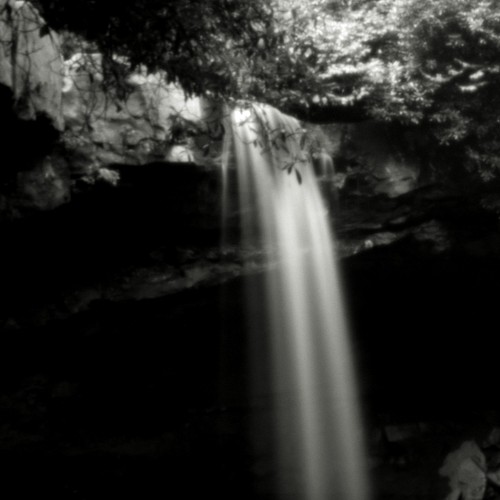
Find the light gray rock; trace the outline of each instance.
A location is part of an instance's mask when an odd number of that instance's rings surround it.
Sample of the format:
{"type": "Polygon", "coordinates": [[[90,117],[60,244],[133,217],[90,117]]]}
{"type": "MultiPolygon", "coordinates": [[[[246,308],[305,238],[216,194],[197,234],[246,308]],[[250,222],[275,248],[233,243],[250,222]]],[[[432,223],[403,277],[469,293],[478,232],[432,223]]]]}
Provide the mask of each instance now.
{"type": "Polygon", "coordinates": [[[64,125],[62,109],[63,60],[61,56],[58,36],[48,28],[45,22],[31,3],[11,0],[0,0],[0,85],[2,89],[2,127],[8,131],[8,140],[3,146],[2,173],[8,181],[1,187],[7,190],[0,194],[0,220],[15,218],[33,210],[50,210],[70,199],[69,176],[65,160],[51,154],[51,148],[64,125]]]}
{"type": "Polygon", "coordinates": [[[198,98],[188,98],[180,88],[166,82],[165,75],[136,72],[127,81],[130,92],[125,102],[115,101],[103,92],[102,55],[78,53],[66,62],[63,92],[63,111],[66,127],[64,138],[72,168],[77,175],[88,176],[93,170],[118,164],[125,165],[140,165],[161,161],[209,163],[210,157],[193,150],[202,148],[205,132],[209,128],[212,112],[210,105],[198,98]],[[184,130],[188,144],[172,146],[174,127],[184,130]]]}
{"type": "Polygon", "coordinates": [[[37,11],[30,3],[10,0],[0,0],[0,32],[2,36],[0,44],[0,83],[11,90],[14,109],[19,117],[24,120],[35,120],[42,116],[47,117],[54,128],[61,131],[63,126],[61,98],[63,62],[60,54],[59,41],[57,35],[48,29],[37,11]]]}
{"type": "Polygon", "coordinates": [[[485,494],[487,481],[486,470],[486,459],[483,453],[475,441],[466,441],[456,450],[447,456],[443,465],[439,472],[443,476],[448,477],[451,490],[446,500],[482,500],[485,494]]]}

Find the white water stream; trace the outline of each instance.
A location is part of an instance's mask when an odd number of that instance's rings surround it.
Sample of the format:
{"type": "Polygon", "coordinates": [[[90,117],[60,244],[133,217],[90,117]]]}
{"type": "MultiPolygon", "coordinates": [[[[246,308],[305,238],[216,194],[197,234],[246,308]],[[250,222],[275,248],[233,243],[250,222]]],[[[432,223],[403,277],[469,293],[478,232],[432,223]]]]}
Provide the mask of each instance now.
{"type": "MultiPolygon", "coordinates": [[[[275,425],[281,497],[303,500],[367,500],[369,496],[366,476],[362,426],[348,330],[337,272],[333,241],[326,207],[323,201],[308,157],[300,148],[301,126],[296,120],[268,106],[252,105],[233,109],[230,119],[231,134],[226,130],[225,159],[224,172],[228,170],[227,161],[230,156],[237,169],[237,184],[244,242],[257,239],[269,254],[273,264],[266,273],[265,294],[250,294],[249,299],[263,304],[272,339],[268,341],[271,350],[273,407],[276,415],[275,425]]],[[[256,359],[253,370],[260,370],[256,359]]]]}

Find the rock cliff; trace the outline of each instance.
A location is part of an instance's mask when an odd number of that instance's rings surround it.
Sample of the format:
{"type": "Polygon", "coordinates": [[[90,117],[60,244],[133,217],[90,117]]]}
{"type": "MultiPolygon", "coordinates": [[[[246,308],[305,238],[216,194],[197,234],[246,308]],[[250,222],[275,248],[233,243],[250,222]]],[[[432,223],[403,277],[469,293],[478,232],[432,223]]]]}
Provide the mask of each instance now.
{"type": "Polygon", "coordinates": [[[0,31],[2,35],[0,46],[0,123],[4,136],[0,177],[0,220],[16,217],[27,211],[51,209],[68,200],[70,196],[69,179],[65,163],[52,159],[53,148],[59,134],[63,128],[62,103],[62,85],[63,61],[60,52],[58,36],[49,30],[35,9],[27,2],[0,0],[0,31]]]}
{"type": "MultiPolygon", "coordinates": [[[[0,46],[0,106],[7,111],[0,119],[7,133],[5,152],[6,161],[0,174],[0,219],[13,219],[33,212],[52,209],[69,201],[74,194],[98,184],[116,185],[119,181],[119,165],[141,166],[152,163],[195,163],[205,168],[216,164],[221,152],[223,130],[220,124],[220,107],[199,98],[188,98],[180,88],[166,82],[165,74],[148,75],[140,69],[127,80],[124,88],[104,88],[103,77],[110,63],[95,53],[75,53],[70,59],[63,61],[58,35],[50,30],[30,2],[0,0],[0,28],[5,35],[0,46]]],[[[415,189],[419,184],[419,164],[386,129],[375,123],[355,123],[321,127],[321,134],[327,138],[325,152],[337,160],[337,184],[346,190],[395,197],[415,189]]],[[[118,72],[121,63],[118,57],[112,64],[118,72]]]]}
{"type": "Polygon", "coordinates": [[[2,40],[0,44],[0,83],[11,95],[13,109],[19,119],[27,121],[45,118],[56,130],[62,130],[63,126],[61,99],[63,63],[57,34],[50,30],[32,5],[28,2],[8,0],[0,0],[0,30],[2,34],[2,40]]]}

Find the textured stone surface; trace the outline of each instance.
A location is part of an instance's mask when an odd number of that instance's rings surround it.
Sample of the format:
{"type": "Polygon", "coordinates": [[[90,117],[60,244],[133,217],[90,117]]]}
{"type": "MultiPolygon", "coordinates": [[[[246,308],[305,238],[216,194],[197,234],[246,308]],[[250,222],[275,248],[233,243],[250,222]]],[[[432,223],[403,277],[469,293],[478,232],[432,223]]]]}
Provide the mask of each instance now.
{"type": "Polygon", "coordinates": [[[19,172],[17,176],[18,188],[18,207],[24,207],[29,210],[50,210],[70,200],[70,182],[64,162],[60,159],[47,156],[37,164],[34,168],[27,171],[19,172]]]}
{"type": "Polygon", "coordinates": [[[161,74],[147,75],[138,73],[129,78],[128,83],[130,92],[125,102],[118,102],[102,91],[102,57],[98,54],[77,54],[65,63],[66,70],[63,92],[63,110],[66,127],[64,138],[74,176],[92,176],[95,170],[104,166],[120,165],[143,165],[149,163],[163,161],[185,162],[195,160],[192,148],[185,146],[172,146],[176,128],[185,134],[198,135],[205,125],[206,107],[200,99],[188,99],[181,89],[165,82],[161,74]]]}
{"type": "Polygon", "coordinates": [[[455,451],[451,453],[446,457],[444,465],[439,471],[441,475],[449,478],[451,491],[446,500],[457,500],[461,498],[464,500],[482,500],[486,490],[486,459],[484,454],[475,441],[466,441],[455,451]]]}
{"type": "Polygon", "coordinates": [[[52,209],[70,199],[70,186],[67,163],[52,152],[59,133],[63,129],[62,106],[62,59],[57,35],[49,30],[36,10],[30,3],[8,0],[0,0],[0,126],[3,132],[2,163],[0,170],[0,220],[8,220],[35,211],[52,209]]]}
{"type": "Polygon", "coordinates": [[[33,6],[27,2],[7,0],[0,0],[0,31],[2,35],[2,41],[0,45],[0,83],[8,88],[12,93],[14,109],[19,117],[24,120],[34,120],[41,116],[47,117],[53,126],[60,131],[63,127],[61,103],[62,73],[62,59],[60,54],[58,38],[55,33],[45,28],[45,23],[33,6]]]}

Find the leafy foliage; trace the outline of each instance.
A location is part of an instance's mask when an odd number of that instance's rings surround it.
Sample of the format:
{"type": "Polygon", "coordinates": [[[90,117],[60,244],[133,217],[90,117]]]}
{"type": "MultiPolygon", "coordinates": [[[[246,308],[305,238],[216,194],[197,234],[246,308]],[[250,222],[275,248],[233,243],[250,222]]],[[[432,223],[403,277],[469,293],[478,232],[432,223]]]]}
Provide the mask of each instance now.
{"type": "Polygon", "coordinates": [[[342,110],[352,110],[355,117],[366,116],[411,127],[420,127],[431,135],[436,150],[454,153],[455,159],[489,179],[500,169],[500,142],[498,122],[500,99],[496,90],[500,81],[500,13],[497,0],[308,0],[169,0],[123,0],[119,3],[103,0],[36,0],[50,26],[58,30],[68,30],[84,38],[93,49],[102,53],[107,68],[105,79],[119,88],[125,74],[142,66],[152,71],[163,70],[169,80],[180,83],[188,93],[235,99],[257,100],[272,104],[285,111],[311,119],[338,120],[343,118],[342,110]]]}
{"type": "Polygon", "coordinates": [[[267,1],[248,2],[244,0],[169,1],[161,0],[124,0],[118,3],[102,0],[38,0],[43,15],[54,29],[60,31],[70,31],[81,36],[102,54],[109,70],[109,80],[120,80],[120,71],[131,72],[142,66],[152,72],[160,70],[164,71],[170,80],[179,82],[188,94],[237,95],[241,82],[240,61],[251,59],[258,48],[259,40],[268,27],[272,18],[270,8],[267,1]],[[121,64],[115,64],[118,56],[121,64]]]}
{"type": "Polygon", "coordinates": [[[446,156],[448,162],[456,162],[479,174],[486,180],[500,173],[500,140],[499,127],[500,101],[497,90],[500,80],[500,13],[496,0],[379,0],[323,2],[319,0],[312,2],[312,10],[323,11],[324,16],[306,14],[311,5],[301,6],[300,1],[288,0],[294,6],[291,11],[310,21],[293,42],[294,47],[309,47],[314,61],[317,93],[312,97],[312,101],[327,107],[333,104],[349,106],[364,105],[368,115],[385,122],[396,122],[409,127],[419,127],[428,134],[438,155],[446,156]]]}

